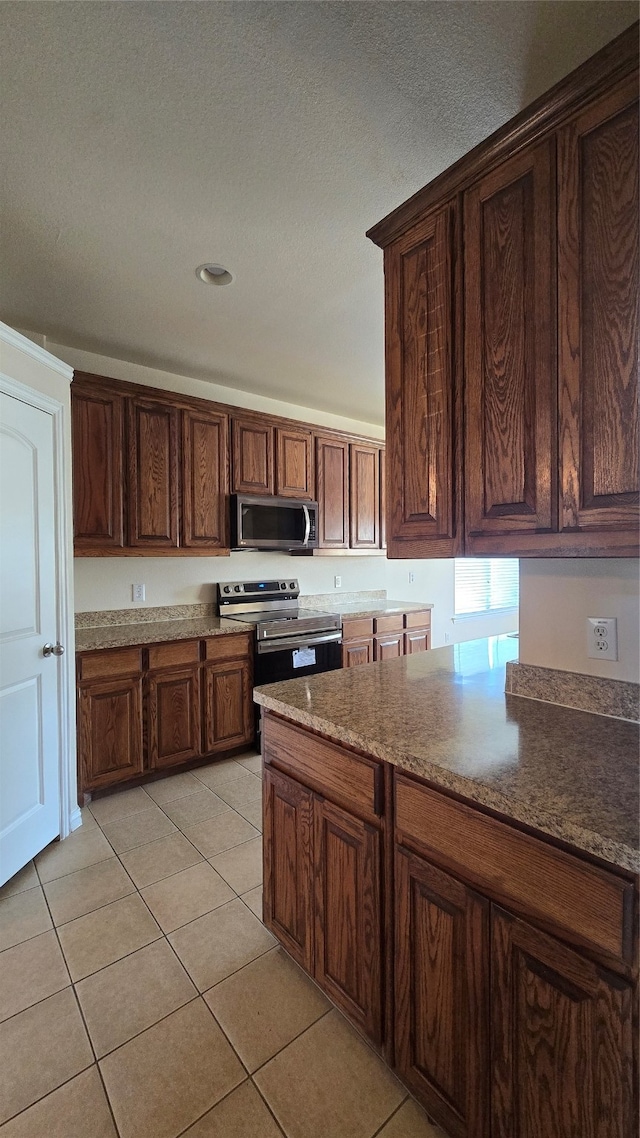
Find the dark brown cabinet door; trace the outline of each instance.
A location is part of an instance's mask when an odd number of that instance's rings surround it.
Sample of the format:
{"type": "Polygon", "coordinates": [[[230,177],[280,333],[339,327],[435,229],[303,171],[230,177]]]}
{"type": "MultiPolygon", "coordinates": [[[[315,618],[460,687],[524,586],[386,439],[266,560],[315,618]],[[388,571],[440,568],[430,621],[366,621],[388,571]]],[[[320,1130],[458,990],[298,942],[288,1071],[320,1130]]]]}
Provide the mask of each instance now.
{"type": "Polygon", "coordinates": [[[430,646],[430,638],[431,634],[429,629],[413,630],[404,633],[404,654],[409,655],[423,652],[429,650],[430,646]]]}
{"type": "Polygon", "coordinates": [[[315,803],[314,857],[316,865],[316,932],[315,975],[318,983],[338,1006],[377,1044],[382,1038],[381,840],[379,831],[316,796],[315,803]]]}
{"type": "Polygon", "coordinates": [[[380,547],[386,550],[387,544],[386,531],[386,453],[383,447],[380,451],[379,459],[380,467],[379,479],[380,477],[380,547]]]}
{"type": "Polygon", "coordinates": [[[137,676],[96,682],[80,687],[78,698],[78,730],[79,780],[82,791],[106,787],[143,773],[143,732],[141,678],[137,676]]]}
{"type": "Polygon", "coordinates": [[[157,769],[181,763],[202,753],[201,728],[202,721],[200,695],[200,668],[191,666],[162,673],[151,673],[148,678],[147,693],[148,737],[148,762],[150,768],[157,769]]]}
{"type": "Polygon", "coordinates": [[[123,486],[123,400],[121,396],[92,384],[87,389],[76,379],[71,386],[73,478],[74,545],[76,553],[121,549],[124,544],[123,486]]]}
{"type": "Polygon", "coordinates": [[[258,419],[234,417],[232,421],[232,492],[246,494],[274,494],[274,428],[268,423],[262,422],[258,419]]]}
{"type": "Polygon", "coordinates": [[[205,746],[207,752],[223,751],[253,741],[253,713],[251,699],[251,667],[249,661],[236,659],[207,665],[205,669],[205,746]]]}
{"type": "Polygon", "coordinates": [[[466,552],[473,553],[502,552],[501,536],[557,529],[555,278],[555,179],[553,142],[549,140],[508,160],[467,191],[464,198],[466,495],[465,500],[466,552]]]}
{"type": "Polygon", "coordinates": [[[166,549],[178,547],[178,408],[138,398],[128,399],[129,507],[129,546],[166,549]]]}
{"type": "Polygon", "coordinates": [[[229,424],[227,415],[185,409],[182,413],[182,543],[185,547],[211,549],[228,548],[228,442],[229,424]]]}
{"type": "Polygon", "coordinates": [[[550,937],[494,906],[492,912],[492,982],[491,986],[493,1079],[492,1094],[492,1138],[540,1138],[541,1134],[559,1138],[634,1138],[636,1122],[632,1086],[632,987],[550,937]]]}
{"type": "Polygon", "coordinates": [[[350,445],[350,543],[352,548],[379,548],[380,540],[380,511],[379,448],[358,443],[350,445]]]}
{"type": "Polygon", "coordinates": [[[403,655],[404,648],[403,637],[403,633],[390,633],[374,637],[374,661],[383,661],[397,658],[403,655]]]}
{"type": "Polygon", "coordinates": [[[293,428],[277,428],[275,433],[276,437],[276,487],[275,491],[278,496],[300,499],[313,499],[315,491],[314,464],[314,441],[312,432],[293,428]]]}
{"type": "Polygon", "coordinates": [[[373,638],[348,642],[343,641],[342,646],[342,667],[350,667],[371,663],[374,658],[374,645],[373,638]]]}
{"type": "Polygon", "coordinates": [[[559,257],[559,331],[562,531],[580,531],[582,548],[587,550],[638,553],[638,281],[639,277],[638,192],[638,96],[637,75],[595,101],[558,133],[559,257]]]}
{"type": "Polygon", "coordinates": [[[320,548],[349,548],[349,443],[340,439],[320,436],[316,438],[316,484],[319,513],[318,544],[320,548]]]}
{"type": "Polygon", "coordinates": [[[314,882],[312,853],[313,833],[313,796],[311,792],[293,780],[264,765],[264,876],[263,917],[266,927],[270,929],[291,955],[309,974],[313,975],[314,961],[314,932],[313,928],[314,882]]]}
{"type": "Polygon", "coordinates": [[[386,326],[386,447],[388,510],[387,543],[390,557],[453,557],[462,550],[461,493],[461,409],[454,373],[455,346],[460,336],[460,317],[454,318],[456,215],[455,207],[447,205],[411,229],[385,250],[386,326]]]}
{"type": "MultiPolygon", "coordinates": [[[[488,1048],[489,904],[451,876],[399,847],[396,853],[395,998],[396,1020],[396,1063],[400,1076],[452,1138],[486,1138],[489,1133],[489,1053],[488,1048]]],[[[538,1137],[555,1134],[553,1128],[536,1132],[538,1137]]],[[[517,1138],[514,1130],[508,1138],[517,1138]]]]}

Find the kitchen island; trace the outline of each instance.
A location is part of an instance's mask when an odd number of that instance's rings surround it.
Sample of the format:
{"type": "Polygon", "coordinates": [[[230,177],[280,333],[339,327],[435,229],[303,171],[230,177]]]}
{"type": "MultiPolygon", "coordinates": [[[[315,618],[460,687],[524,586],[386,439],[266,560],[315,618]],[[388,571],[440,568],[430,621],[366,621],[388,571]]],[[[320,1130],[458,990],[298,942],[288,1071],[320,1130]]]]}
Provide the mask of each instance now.
{"type": "Polygon", "coordinates": [[[638,728],[632,723],[505,694],[505,662],[517,654],[517,641],[497,637],[360,668],[267,686],[253,693],[264,711],[265,806],[265,922],[289,951],[380,1050],[431,1115],[452,1135],[470,1138],[529,1136],[628,1138],[636,1134],[634,1029],[637,981],[638,728]]]}

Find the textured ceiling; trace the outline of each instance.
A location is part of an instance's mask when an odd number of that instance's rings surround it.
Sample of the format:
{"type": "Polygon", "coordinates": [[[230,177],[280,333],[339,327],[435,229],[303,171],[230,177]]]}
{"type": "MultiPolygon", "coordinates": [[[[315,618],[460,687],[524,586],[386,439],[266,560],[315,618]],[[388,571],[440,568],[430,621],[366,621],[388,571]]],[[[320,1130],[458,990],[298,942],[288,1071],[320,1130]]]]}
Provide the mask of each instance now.
{"type": "Polygon", "coordinates": [[[0,3],[1,163],[3,172],[2,319],[15,326],[45,333],[55,341],[373,422],[383,420],[383,294],[381,254],[364,236],[365,230],[634,20],[637,4],[624,2],[332,2],[148,2],[0,3]],[[227,265],[236,278],[228,288],[204,287],[194,276],[196,266],[209,260],[227,265]]]}

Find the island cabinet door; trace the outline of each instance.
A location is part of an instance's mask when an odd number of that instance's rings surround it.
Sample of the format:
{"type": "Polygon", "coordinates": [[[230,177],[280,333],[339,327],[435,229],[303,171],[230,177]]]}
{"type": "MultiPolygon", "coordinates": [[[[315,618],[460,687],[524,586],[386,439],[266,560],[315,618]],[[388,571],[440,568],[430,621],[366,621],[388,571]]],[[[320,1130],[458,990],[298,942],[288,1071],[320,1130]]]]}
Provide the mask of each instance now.
{"type": "Polygon", "coordinates": [[[380,832],[317,796],[315,803],[316,931],[315,976],[318,983],[338,1006],[378,1045],[382,1039],[381,918],[381,845],[380,832]]]}
{"type": "Polygon", "coordinates": [[[292,956],[309,974],[313,975],[313,796],[311,792],[293,780],[265,765],[264,774],[264,831],[263,848],[264,870],[263,921],[292,956]]]}
{"type": "Polygon", "coordinates": [[[632,1138],[636,1134],[632,1084],[632,987],[559,942],[494,906],[492,912],[492,973],[491,996],[493,1077],[492,1094],[492,1138],[538,1138],[542,1135],[566,1138],[632,1138]]]}
{"type": "MultiPolygon", "coordinates": [[[[396,1064],[400,1077],[452,1138],[487,1138],[489,1132],[488,1001],[489,977],[489,903],[452,877],[400,847],[396,851],[395,992],[396,1064]]],[[[537,1138],[556,1133],[552,1130],[538,1132],[537,1138]]]]}

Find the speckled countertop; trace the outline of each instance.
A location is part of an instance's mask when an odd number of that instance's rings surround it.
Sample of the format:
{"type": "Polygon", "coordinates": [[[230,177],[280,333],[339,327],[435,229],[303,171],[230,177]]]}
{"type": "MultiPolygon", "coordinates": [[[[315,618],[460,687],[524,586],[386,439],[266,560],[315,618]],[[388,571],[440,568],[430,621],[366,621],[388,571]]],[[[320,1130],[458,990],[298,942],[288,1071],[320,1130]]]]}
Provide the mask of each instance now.
{"type": "Polygon", "coordinates": [[[431,603],[421,603],[388,600],[384,601],[367,603],[359,602],[342,604],[338,603],[331,606],[331,611],[343,616],[353,619],[360,619],[399,614],[407,612],[431,610],[435,606],[431,603]]]}
{"type": "Polygon", "coordinates": [[[254,691],[255,701],[297,722],[418,775],[623,868],[640,871],[638,828],[638,725],[505,693],[505,663],[517,655],[518,641],[507,638],[490,638],[384,662],[264,686],[254,691]]]}
{"type": "Polygon", "coordinates": [[[75,640],[76,652],[128,646],[140,644],[151,644],[177,640],[196,639],[251,630],[254,626],[212,616],[195,619],[183,619],[110,625],[76,629],[75,640]]]}

